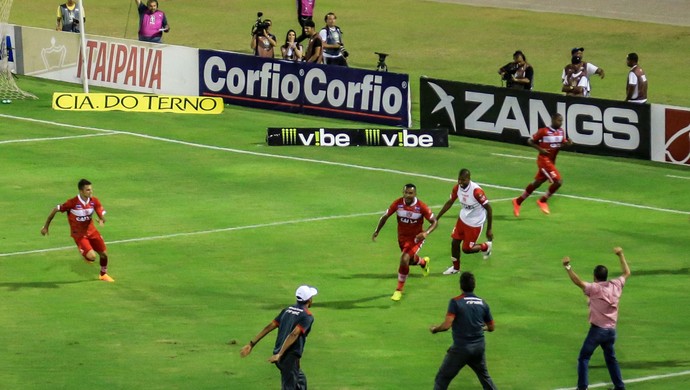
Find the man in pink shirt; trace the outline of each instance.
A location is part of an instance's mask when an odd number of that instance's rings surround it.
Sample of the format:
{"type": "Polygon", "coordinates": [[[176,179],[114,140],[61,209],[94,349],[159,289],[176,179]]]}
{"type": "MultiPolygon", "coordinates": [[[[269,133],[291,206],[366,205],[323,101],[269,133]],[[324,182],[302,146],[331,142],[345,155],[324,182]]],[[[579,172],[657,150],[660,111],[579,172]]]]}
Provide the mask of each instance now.
{"type": "Polygon", "coordinates": [[[604,353],[605,361],[615,390],[624,390],[625,388],[618,362],[615,355],[614,345],[616,338],[616,325],[618,317],[618,306],[624,284],[631,273],[621,247],[616,247],[613,252],[618,256],[623,273],[620,277],[607,281],[608,271],[604,265],[597,265],[594,270],[594,283],[583,282],[572,269],[569,257],[564,257],[562,262],[572,282],[583,290],[588,297],[590,310],[589,319],[591,326],[580,352],[578,359],[578,390],[586,390],[588,386],[588,366],[590,358],[597,347],[601,346],[604,353]]]}

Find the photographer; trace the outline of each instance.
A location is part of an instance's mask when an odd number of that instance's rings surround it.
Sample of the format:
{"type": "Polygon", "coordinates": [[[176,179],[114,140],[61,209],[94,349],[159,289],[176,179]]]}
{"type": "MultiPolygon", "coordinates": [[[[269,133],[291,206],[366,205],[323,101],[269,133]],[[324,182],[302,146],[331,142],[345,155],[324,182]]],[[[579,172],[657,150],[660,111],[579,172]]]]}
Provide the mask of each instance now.
{"type": "Polygon", "coordinates": [[[158,8],[158,0],[148,0],[145,5],[141,0],[133,0],[137,5],[140,21],[140,25],[138,33],[138,37],[140,41],[148,42],[161,43],[163,32],[168,33],[170,29],[165,13],[158,8]]]}
{"type": "Polygon", "coordinates": [[[533,85],[533,69],[531,65],[526,62],[526,57],[522,51],[518,50],[513,55],[513,61],[501,67],[498,71],[503,81],[506,81],[506,88],[517,89],[531,90],[533,85]]]}
{"type": "Polygon", "coordinates": [[[77,5],[75,0],[67,0],[67,2],[58,6],[57,13],[57,20],[56,31],[74,32],[79,34],[79,14],[81,13],[85,22],[85,15],[77,5]]]}
{"type": "Polygon", "coordinates": [[[342,32],[336,24],[337,17],[334,13],[330,12],[323,18],[327,25],[320,30],[319,35],[323,43],[323,56],[325,64],[330,65],[348,66],[346,58],[349,54],[345,49],[342,40],[342,32]]]}
{"type": "Polygon", "coordinates": [[[301,61],[303,53],[303,48],[301,44],[296,41],[296,32],[292,29],[287,32],[286,37],[285,44],[280,47],[281,51],[282,59],[286,60],[295,61],[301,61]]]}
{"type": "Polygon", "coordinates": [[[277,44],[275,35],[273,35],[270,31],[272,24],[271,20],[267,19],[263,21],[260,19],[262,14],[258,13],[258,19],[252,30],[252,40],[250,46],[253,51],[255,56],[266,58],[274,58],[274,49],[277,44]]]}

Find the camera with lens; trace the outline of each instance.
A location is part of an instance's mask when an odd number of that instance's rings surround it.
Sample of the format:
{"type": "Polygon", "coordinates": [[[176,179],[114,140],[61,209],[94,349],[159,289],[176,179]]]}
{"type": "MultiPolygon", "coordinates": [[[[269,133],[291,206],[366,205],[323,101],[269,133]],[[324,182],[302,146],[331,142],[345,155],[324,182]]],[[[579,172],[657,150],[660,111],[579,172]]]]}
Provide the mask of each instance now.
{"type": "Polygon", "coordinates": [[[263,13],[261,12],[257,12],[257,19],[255,23],[252,28],[252,35],[264,35],[264,31],[270,27],[270,23],[262,20],[263,13]]]}
{"type": "Polygon", "coordinates": [[[511,62],[502,67],[501,70],[503,71],[502,78],[503,81],[511,81],[514,73],[516,73],[518,69],[521,66],[517,63],[513,62],[511,62]]]}
{"type": "Polygon", "coordinates": [[[79,33],[80,32],[79,27],[79,20],[76,18],[72,18],[71,22],[72,24],[71,31],[75,33],[79,33]]]}
{"type": "Polygon", "coordinates": [[[349,53],[345,48],[344,46],[341,46],[340,51],[342,55],[344,58],[348,58],[349,57],[349,53]]]}

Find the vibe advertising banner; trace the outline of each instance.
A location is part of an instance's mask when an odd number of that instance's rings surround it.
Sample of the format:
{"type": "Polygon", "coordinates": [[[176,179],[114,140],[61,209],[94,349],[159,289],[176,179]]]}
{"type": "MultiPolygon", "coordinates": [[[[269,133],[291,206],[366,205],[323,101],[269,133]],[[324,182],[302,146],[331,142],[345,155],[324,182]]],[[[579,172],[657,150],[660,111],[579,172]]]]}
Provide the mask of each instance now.
{"type": "Polygon", "coordinates": [[[650,159],[650,106],[601,99],[569,97],[557,94],[516,90],[504,88],[428,78],[420,78],[420,119],[422,128],[448,127],[450,134],[521,144],[526,144],[526,140],[540,128],[550,124],[550,113],[559,111],[564,117],[564,128],[575,144],[570,150],[583,153],[650,159]]]}
{"type": "Polygon", "coordinates": [[[224,109],[224,104],[221,98],[189,96],[173,96],[142,94],[78,93],[54,93],[52,105],[53,110],[76,111],[115,111],[148,112],[165,112],[191,114],[221,114],[224,109]]]}
{"type": "Polygon", "coordinates": [[[266,140],[269,146],[284,146],[288,145],[333,147],[360,146],[403,147],[420,147],[424,148],[435,147],[448,147],[448,129],[422,129],[418,130],[400,129],[381,129],[377,128],[357,129],[296,128],[268,128],[266,140]]]}
{"type": "Polygon", "coordinates": [[[221,51],[199,50],[199,96],[221,96],[226,103],[238,105],[344,119],[395,126],[407,127],[411,125],[409,75],[334,66],[319,65],[298,62],[268,59],[249,55],[221,51]]]}
{"type": "Polygon", "coordinates": [[[690,166],[690,109],[686,108],[653,104],[652,107],[652,126],[654,130],[652,137],[652,160],[682,165],[690,166]]]}

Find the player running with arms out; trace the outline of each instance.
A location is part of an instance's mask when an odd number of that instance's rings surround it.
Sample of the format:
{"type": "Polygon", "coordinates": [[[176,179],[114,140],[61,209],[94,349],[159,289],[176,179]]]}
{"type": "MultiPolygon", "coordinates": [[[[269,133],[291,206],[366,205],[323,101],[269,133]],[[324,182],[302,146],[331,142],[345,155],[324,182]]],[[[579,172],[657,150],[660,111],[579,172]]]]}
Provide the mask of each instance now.
{"type": "Polygon", "coordinates": [[[404,285],[409,274],[409,265],[419,265],[422,269],[424,277],[430,273],[429,257],[420,258],[418,253],[428,235],[437,228],[437,220],[428,206],[417,198],[416,185],[407,183],[403,188],[403,196],[395,200],[381,217],[371,239],[374,241],[390,216],[396,214],[398,225],[398,241],[401,252],[398,274],[398,286],[390,299],[397,301],[401,299],[404,285]],[[430,222],[430,226],[425,230],[423,229],[424,219],[430,222]]]}
{"type": "Polygon", "coordinates": [[[485,260],[491,256],[493,235],[492,228],[492,208],[482,188],[471,180],[471,172],[464,168],[459,171],[458,182],[452,189],[450,196],[438,214],[438,220],[450,209],[457,199],[462,207],[451,235],[451,259],[453,264],[442,274],[449,275],[460,272],[460,251],[462,243],[462,252],[469,254],[481,251],[485,260]],[[486,221],[486,234],[488,241],[481,244],[477,243],[486,221]]]}
{"type": "Polygon", "coordinates": [[[67,217],[70,228],[71,235],[75,242],[80,252],[87,263],[93,263],[96,259],[96,254],[98,254],[101,268],[99,279],[108,282],[115,282],[107,273],[108,259],[105,242],[93,222],[93,218],[94,212],[98,219],[99,224],[103,226],[105,222],[105,216],[106,212],[97,198],[93,196],[92,183],[85,179],[81,179],[78,184],[79,193],[76,197],[69,199],[62,204],[56,206],[51,212],[41,230],[41,234],[45,236],[49,234],[49,226],[57,212],[68,213],[67,217]]]}
{"type": "Polygon", "coordinates": [[[563,146],[571,146],[573,143],[571,139],[567,137],[565,130],[561,127],[563,123],[563,119],[562,115],[558,113],[551,114],[551,127],[540,128],[532,137],[528,139],[528,144],[537,150],[539,153],[537,160],[538,171],[533,182],[528,185],[522,195],[512,200],[514,215],[519,217],[521,204],[528,197],[547,180],[551,183],[546,193],[536,202],[544,214],[551,214],[547,201],[562,186],[563,181],[561,176],[555,165],[557,154],[563,146]]]}

